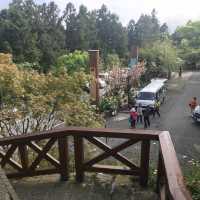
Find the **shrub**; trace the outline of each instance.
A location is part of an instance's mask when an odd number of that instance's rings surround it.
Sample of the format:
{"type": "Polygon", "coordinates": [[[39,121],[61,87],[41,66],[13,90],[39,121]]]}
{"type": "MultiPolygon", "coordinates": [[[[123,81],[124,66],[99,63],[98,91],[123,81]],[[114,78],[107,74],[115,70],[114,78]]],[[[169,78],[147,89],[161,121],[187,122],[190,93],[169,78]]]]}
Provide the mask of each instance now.
{"type": "Polygon", "coordinates": [[[200,162],[198,161],[194,161],[193,158],[190,162],[189,160],[190,165],[191,166],[187,167],[188,168],[184,170],[185,176],[186,184],[192,195],[192,199],[195,200],[200,200],[200,162]]]}

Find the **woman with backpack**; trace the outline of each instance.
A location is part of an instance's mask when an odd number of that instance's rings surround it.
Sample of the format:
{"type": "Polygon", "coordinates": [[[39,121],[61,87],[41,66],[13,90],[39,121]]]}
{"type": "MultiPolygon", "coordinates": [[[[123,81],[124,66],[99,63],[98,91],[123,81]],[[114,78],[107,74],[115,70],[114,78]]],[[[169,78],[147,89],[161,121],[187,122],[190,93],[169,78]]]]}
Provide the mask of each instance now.
{"type": "Polygon", "coordinates": [[[129,117],[131,128],[135,128],[138,114],[136,111],[137,110],[133,107],[130,111],[130,117],[129,117]]]}

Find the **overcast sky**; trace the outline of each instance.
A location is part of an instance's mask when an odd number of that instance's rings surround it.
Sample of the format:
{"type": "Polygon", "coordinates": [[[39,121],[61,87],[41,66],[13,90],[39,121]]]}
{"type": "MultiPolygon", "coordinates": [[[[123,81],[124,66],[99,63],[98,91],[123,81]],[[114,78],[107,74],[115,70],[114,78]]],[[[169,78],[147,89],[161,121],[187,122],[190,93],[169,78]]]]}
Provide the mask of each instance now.
{"type": "MultiPolygon", "coordinates": [[[[174,30],[177,25],[182,25],[189,20],[195,20],[200,19],[200,0],[71,0],[70,2],[74,3],[76,7],[82,4],[86,5],[88,9],[96,9],[100,8],[103,3],[113,12],[115,12],[120,17],[120,21],[125,25],[127,25],[128,21],[131,19],[137,20],[142,13],[146,14],[150,14],[152,9],[155,8],[157,12],[157,15],[161,22],[167,22],[171,30],[174,30]]],[[[60,9],[64,9],[66,5],[69,1],[67,0],[53,0],[58,4],[60,9]]],[[[7,7],[9,2],[12,0],[0,0],[0,9],[7,7]]],[[[38,3],[48,2],[51,0],[34,0],[38,3]]]]}

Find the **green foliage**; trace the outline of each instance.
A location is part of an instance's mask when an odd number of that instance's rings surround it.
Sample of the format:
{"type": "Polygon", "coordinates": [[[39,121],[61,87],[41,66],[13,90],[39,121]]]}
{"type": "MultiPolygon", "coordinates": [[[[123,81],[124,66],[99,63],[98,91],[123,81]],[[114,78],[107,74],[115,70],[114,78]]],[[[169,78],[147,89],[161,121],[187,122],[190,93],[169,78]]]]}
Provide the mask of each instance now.
{"type": "Polygon", "coordinates": [[[105,97],[101,99],[100,103],[99,108],[101,112],[108,111],[113,111],[117,110],[118,106],[118,101],[116,97],[110,96],[112,97],[105,97]]]}
{"type": "Polygon", "coordinates": [[[178,54],[179,52],[179,56],[184,60],[184,67],[187,69],[195,69],[199,68],[200,62],[199,46],[200,44],[200,21],[197,21],[193,22],[189,21],[185,26],[179,27],[177,29],[173,35],[173,39],[175,44],[176,44],[179,49],[178,54]]]}
{"type": "Polygon", "coordinates": [[[34,63],[36,62],[33,63],[25,62],[23,63],[17,64],[17,66],[19,69],[34,70],[40,71],[40,67],[39,63],[34,63]]]}
{"type": "Polygon", "coordinates": [[[14,61],[18,63],[22,63],[26,62],[33,63],[40,63],[42,67],[41,66],[39,70],[42,72],[47,72],[52,64],[54,64],[57,56],[61,53],[64,46],[64,29],[61,23],[62,19],[59,17],[59,11],[57,5],[51,1],[49,4],[36,5],[33,0],[13,0],[8,9],[2,10],[0,12],[0,36],[1,40],[0,45],[0,51],[5,52],[12,53],[14,57],[14,61]]]}
{"type": "Polygon", "coordinates": [[[66,17],[65,21],[66,25],[66,29],[65,33],[66,37],[66,45],[69,51],[73,51],[77,49],[86,50],[90,48],[97,48],[101,49],[102,55],[104,59],[108,53],[116,53],[120,55],[120,57],[124,56],[127,51],[127,37],[125,29],[119,21],[118,16],[110,12],[104,4],[100,9],[89,12],[85,6],[80,6],[78,14],[73,4],[68,3],[66,9],[66,17]]]}
{"type": "Polygon", "coordinates": [[[192,160],[188,162],[190,162],[190,166],[186,169],[185,170],[185,176],[186,184],[192,195],[192,199],[195,200],[199,200],[200,198],[200,163],[199,161],[195,161],[192,158],[192,160]]]}
{"type": "Polygon", "coordinates": [[[122,25],[119,21],[119,19],[117,15],[110,12],[105,5],[101,5],[103,6],[96,12],[96,23],[97,35],[99,43],[98,42],[98,47],[103,50],[102,54],[105,59],[105,56],[109,53],[117,53],[121,58],[127,51],[127,40],[126,31],[122,25]]]}
{"type": "Polygon", "coordinates": [[[116,54],[108,54],[105,60],[106,71],[107,70],[111,70],[116,67],[116,68],[120,67],[121,63],[118,55],[116,54]]]}
{"type": "Polygon", "coordinates": [[[135,24],[135,21],[131,19],[128,25],[128,45],[130,50],[133,46],[138,46],[143,47],[146,45],[151,44],[156,41],[159,40],[163,32],[167,32],[167,26],[165,23],[166,27],[160,27],[158,18],[157,18],[155,9],[153,9],[151,15],[143,15],[143,13],[135,24]]]}
{"type": "Polygon", "coordinates": [[[83,72],[76,72],[71,75],[63,71],[55,74],[50,73],[44,74],[40,74],[36,71],[31,70],[19,69],[12,61],[10,55],[0,54],[0,71],[1,75],[0,82],[0,107],[1,105],[0,116],[1,128],[0,130],[2,135],[13,135],[30,133],[38,131],[53,129],[58,123],[65,122],[67,126],[77,126],[98,127],[102,125],[103,121],[100,116],[96,114],[95,110],[91,107],[89,97],[84,91],[83,89],[90,79],[90,77],[83,72]]]}
{"type": "MultiPolygon", "coordinates": [[[[41,73],[48,73],[52,68],[59,67],[66,64],[64,60],[68,58],[66,58],[65,52],[73,52],[77,50],[86,51],[89,49],[100,49],[102,60],[110,67],[119,63],[119,59],[126,65],[129,58],[128,49],[131,51],[134,46],[138,46],[143,47],[151,45],[160,40],[164,42],[168,37],[168,28],[165,22],[161,27],[154,8],[150,15],[141,15],[137,22],[131,20],[127,27],[124,27],[116,14],[109,11],[105,5],[102,5],[100,9],[89,11],[83,4],[77,10],[72,3],[68,3],[65,9],[61,15],[57,5],[53,2],[40,4],[35,4],[34,0],[13,0],[8,9],[0,10],[0,52],[12,53],[15,63],[24,63],[20,66],[28,67],[32,67],[41,73]],[[38,63],[37,67],[34,63],[38,63]]],[[[77,70],[80,66],[73,66],[73,62],[69,61],[67,68],[69,73],[77,70]]],[[[85,61],[81,61],[82,58],[78,58],[85,71],[89,70],[85,66],[85,61]]],[[[194,43],[198,45],[194,39],[189,39],[194,43]]],[[[72,60],[77,58],[69,58],[72,60]]],[[[75,55],[79,53],[75,52],[75,55]]]]}
{"type": "Polygon", "coordinates": [[[89,71],[89,60],[88,53],[83,51],[73,51],[75,52],[64,55],[60,56],[57,60],[56,66],[56,70],[62,69],[66,69],[66,71],[70,74],[74,73],[72,72],[80,71],[82,69],[86,72],[88,73],[89,71]]]}
{"type": "Polygon", "coordinates": [[[146,75],[144,75],[150,79],[156,77],[163,76],[168,72],[176,70],[179,64],[179,60],[180,61],[177,55],[176,49],[175,49],[170,40],[166,39],[168,40],[160,41],[158,41],[153,44],[142,49],[141,48],[141,52],[140,57],[146,61],[146,68],[147,66],[146,75]]]}

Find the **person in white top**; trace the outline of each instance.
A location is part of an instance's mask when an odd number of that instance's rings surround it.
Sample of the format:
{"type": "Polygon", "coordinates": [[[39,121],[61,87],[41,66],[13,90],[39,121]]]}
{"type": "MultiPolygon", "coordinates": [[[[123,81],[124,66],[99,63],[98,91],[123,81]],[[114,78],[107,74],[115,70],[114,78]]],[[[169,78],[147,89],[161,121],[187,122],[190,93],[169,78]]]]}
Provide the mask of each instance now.
{"type": "Polygon", "coordinates": [[[139,104],[137,110],[138,115],[137,118],[137,122],[140,123],[138,122],[143,123],[143,116],[142,109],[143,111],[141,104],[139,104]]]}

